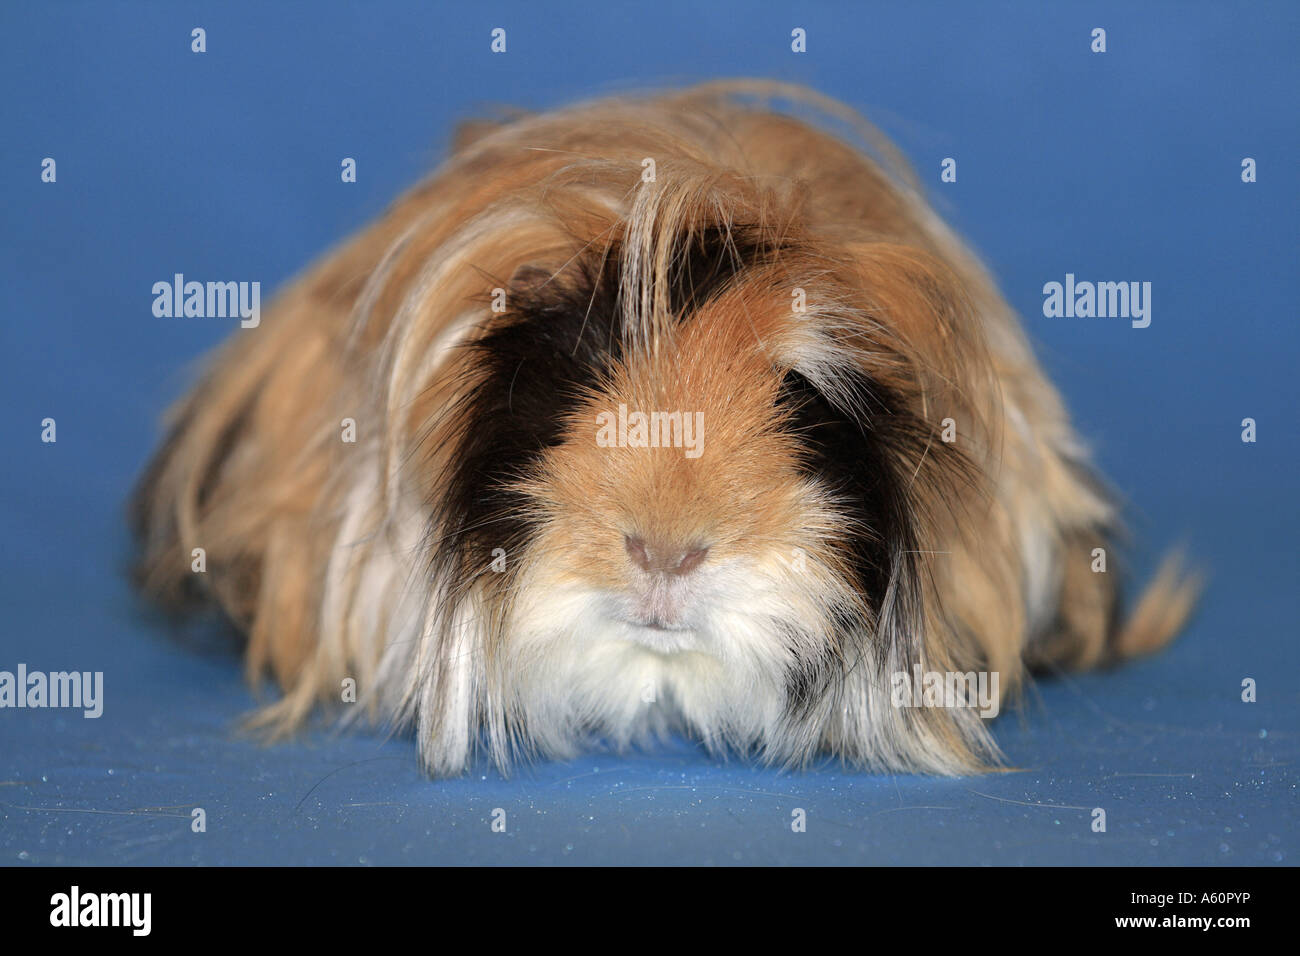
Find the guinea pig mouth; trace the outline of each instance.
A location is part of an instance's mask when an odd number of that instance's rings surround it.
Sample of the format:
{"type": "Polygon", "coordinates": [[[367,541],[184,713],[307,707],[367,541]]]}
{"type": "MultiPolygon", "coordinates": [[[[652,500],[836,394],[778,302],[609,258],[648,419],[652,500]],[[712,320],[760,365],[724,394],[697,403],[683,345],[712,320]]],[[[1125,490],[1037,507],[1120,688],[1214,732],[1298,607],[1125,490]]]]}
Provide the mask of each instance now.
{"type": "Polygon", "coordinates": [[[635,627],[651,631],[655,631],[669,633],[687,633],[693,630],[689,627],[672,625],[656,619],[652,619],[643,621],[631,620],[625,622],[635,627]]]}
{"type": "Polygon", "coordinates": [[[688,627],[671,626],[656,620],[643,621],[624,619],[626,627],[625,638],[631,642],[660,654],[670,655],[679,652],[698,649],[693,638],[694,630],[688,627]]]}
{"type": "Polygon", "coordinates": [[[602,615],[606,620],[617,625],[623,639],[663,653],[696,648],[696,639],[700,631],[700,595],[685,592],[679,587],[667,588],[657,584],[644,591],[615,593],[607,594],[603,602],[602,615]]]}
{"type": "Polygon", "coordinates": [[[635,631],[639,632],[662,635],[675,634],[690,634],[696,630],[691,620],[691,616],[685,613],[682,601],[648,600],[643,599],[630,602],[632,606],[623,608],[623,613],[616,616],[635,631]]]}
{"type": "Polygon", "coordinates": [[[655,608],[638,607],[635,602],[624,599],[610,602],[604,609],[606,619],[620,628],[620,638],[661,653],[667,653],[695,649],[698,629],[692,622],[657,612],[655,608]]]}

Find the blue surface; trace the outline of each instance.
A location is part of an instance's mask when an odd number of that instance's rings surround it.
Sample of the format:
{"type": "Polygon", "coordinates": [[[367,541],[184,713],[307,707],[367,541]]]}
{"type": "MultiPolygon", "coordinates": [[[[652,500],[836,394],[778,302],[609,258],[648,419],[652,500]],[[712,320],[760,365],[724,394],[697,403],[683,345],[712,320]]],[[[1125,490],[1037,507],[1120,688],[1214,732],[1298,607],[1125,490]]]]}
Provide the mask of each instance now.
{"type": "Polygon", "coordinates": [[[1295,864],[1300,723],[1296,455],[1297,45],[1300,5],[1208,4],[754,4],[742,16],[718,3],[594,4],[555,16],[531,4],[489,4],[464,15],[426,4],[14,4],[1,9],[0,449],[0,668],[104,670],[106,711],[97,721],[56,710],[0,710],[0,862],[15,863],[398,863],[454,862],[1295,864]],[[1110,478],[1132,505],[1135,568],[1145,575],[1163,546],[1184,539],[1213,577],[1200,615],[1170,652],[1121,671],[1040,683],[1022,712],[1000,718],[996,735],[1019,772],[955,780],[849,774],[834,765],[796,775],[713,761],[685,743],[658,752],[531,766],[507,781],[486,766],[457,781],[422,780],[410,740],[322,733],[267,750],[233,735],[233,722],[252,702],[232,655],[188,648],[134,600],[121,574],[129,553],[120,504],[156,438],[159,412],[186,385],[189,364],[234,329],[230,321],[154,319],[150,285],[175,273],[260,280],[267,291],[368,219],[438,160],[453,122],[498,103],[540,108],[601,93],[732,74],[803,80],[873,116],[917,164],[938,205],[990,263],[1110,478]],[[1153,282],[1153,323],[1043,318],[1041,286],[1070,272],[1082,278],[1153,282]],[[489,54],[488,31],[507,27],[508,54],[489,54]],[[358,159],[359,183],[339,183],[341,157],[358,159]],[[939,160],[958,158],[959,182],[938,182],[939,160]],[[809,53],[789,52],[791,27],[808,29],[809,53]],[[191,27],[207,28],[208,53],[189,52],[191,27]],[[1108,29],[1108,53],[1088,52],[1094,26],[1108,29]],[[1258,160],[1259,182],[1239,181],[1243,156],[1258,160]],[[40,183],[40,160],[57,159],[58,183],[40,183]],[[1243,445],[1239,422],[1256,418],[1260,441],[1243,445]],[[57,419],[58,443],[41,444],[40,421],[57,419]],[[207,810],[207,832],[190,832],[191,808],[207,810]],[[1258,703],[1239,700],[1245,677],[1258,681],[1258,703]],[[1092,808],[1107,810],[1107,833],[1091,832],[1092,808]],[[807,833],[791,832],[793,809],[807,810],[807,833]],[[489,829],[494,808],[506,810],[506,833],[489,829]]]}

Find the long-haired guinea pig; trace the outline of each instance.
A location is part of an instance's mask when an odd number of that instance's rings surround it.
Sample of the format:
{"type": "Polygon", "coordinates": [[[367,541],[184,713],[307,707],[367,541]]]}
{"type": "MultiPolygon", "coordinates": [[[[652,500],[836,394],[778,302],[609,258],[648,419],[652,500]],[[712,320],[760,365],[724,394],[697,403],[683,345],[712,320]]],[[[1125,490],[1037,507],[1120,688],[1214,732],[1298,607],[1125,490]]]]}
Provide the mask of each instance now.
{"type": "Polygon", "coordinates": [[[964,774],[1000,763],[986,720],[1033,669],[1095,666],[1162,646],[1187,618],[1196,585],[1169,561],[1127,619],[1118,614],[1113,556],[1117,508],[1093,474],[1063,406],[989,277],[927,205],[894,150],[844,106],[795,88],[755,81],[713,84],[668,95],[607,100],[469,130],[443,168],[285,289],[258,327],[239,329],[172,417],[169,435],[134,497],[142,587],[162,599],[210,598],[246,633],[249,676],[272,674],[284,693],[252,719],[274,735],[294,729],[321,705],[414,729],[423,766],[437,776],[463,772],[481,747],[504,770],[520,756],[568,757],[586,746],[625,747],[672,733],[788,767],[828,754],[863,768],[964,774]],[[798,119],[811,106],[832,122],[835,136],[798,119]]]}

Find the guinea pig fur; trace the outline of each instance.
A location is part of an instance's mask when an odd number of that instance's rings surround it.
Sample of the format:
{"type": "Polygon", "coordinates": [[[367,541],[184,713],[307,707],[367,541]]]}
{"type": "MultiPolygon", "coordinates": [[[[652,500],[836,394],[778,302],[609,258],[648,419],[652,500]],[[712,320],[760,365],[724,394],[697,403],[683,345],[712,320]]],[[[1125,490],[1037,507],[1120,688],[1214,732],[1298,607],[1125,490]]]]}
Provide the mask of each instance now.
{"type": "Polygon", "coordinates": [[[859,768],[958,774],[999,765],[984,709],[907,690],[922,675],[986,676],[999,701],[1015,694],[1031,670],[1091,667],[1161,647],[1184,623],[1197,586],[1169,560],[1126,619],[1119,615],[1115,568],[1096,570],[1118,535],[1117,507],[1090,470],[1084,447],[991,278],[927,204],[894,149],[846,107],[798,87],[739,80],[649,97],[611,99],[470,130],[445,166],[282,291],[258,327],[237,330],[171,417],[168,436],[133,497],[141,587],[166,603],[214,600],[247,636],[247,674],[273,676],[284,693],[250,719],[273,736],[293,731],[321,706],[414,730],[422,764],[432,775],[460,774],[482,748],[503,771],[522,756],[568,757],[590,746],[627,747],[679,732],[710,747],[792,767],[829,754],[859,768]],[[795,117],[815,110],[862,147],[795,117]],[[205,549],[206,573],[191,571],[192,549],[205,549]],[[358,702],[338,703],[350,677],[358,702]]]}

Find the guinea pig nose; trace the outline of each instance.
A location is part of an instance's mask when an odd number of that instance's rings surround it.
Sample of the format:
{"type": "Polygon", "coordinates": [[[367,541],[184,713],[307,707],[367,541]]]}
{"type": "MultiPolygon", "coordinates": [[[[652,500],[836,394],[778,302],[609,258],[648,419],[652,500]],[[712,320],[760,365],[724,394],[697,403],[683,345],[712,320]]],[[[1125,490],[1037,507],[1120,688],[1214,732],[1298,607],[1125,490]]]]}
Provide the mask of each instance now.
{"type": "Polygon", "coordinates": [[[643,570],[653,573],[662,573],[674,575],[685,575],[696,569],[704,561],[709,549],[703,546],[684,547],[650,543],[637,536],[625,535],[625,547],[633,562],[643,570]]]}

